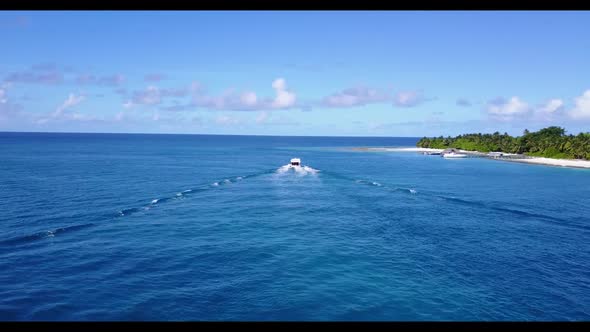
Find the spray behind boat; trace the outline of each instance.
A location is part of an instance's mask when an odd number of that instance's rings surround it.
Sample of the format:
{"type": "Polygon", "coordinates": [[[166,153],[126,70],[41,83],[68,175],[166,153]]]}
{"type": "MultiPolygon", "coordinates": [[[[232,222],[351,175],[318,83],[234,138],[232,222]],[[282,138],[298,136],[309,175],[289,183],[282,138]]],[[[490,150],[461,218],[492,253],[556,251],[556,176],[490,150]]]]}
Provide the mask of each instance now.
{"type": "Polygon", "coordinates": [[[277,170],[277,173],[284,173],[289,171],[293,171],[298,174],[302,175],[311,174],[315,174],[319,171],[308,166],[302,165],[301,160],[300,158],[292,158],[288,164],[281,167],[277,170]]]}

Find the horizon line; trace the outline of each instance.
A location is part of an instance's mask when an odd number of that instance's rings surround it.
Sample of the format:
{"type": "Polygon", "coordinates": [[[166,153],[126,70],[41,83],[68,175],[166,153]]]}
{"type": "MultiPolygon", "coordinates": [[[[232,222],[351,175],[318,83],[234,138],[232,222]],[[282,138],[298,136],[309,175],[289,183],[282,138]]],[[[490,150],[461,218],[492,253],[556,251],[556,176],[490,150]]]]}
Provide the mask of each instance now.
{"type": "Polygon", "coordinates": [[[41,131],[0,131],[0,134],[11,133],[34,134],[88,134],[111,135],[181,135],[204,136],[244,136],[267,137],[340,137],[347,138],[351,137],[368,138],[417,138],[428,137],[426,136],[342,136],[320,135],[275,135],[253,134],[210,134],[188,133],[166,133],[132,132],[125,133],[121,132],[73,132],[49,131],[45,132],[41,131]]]}

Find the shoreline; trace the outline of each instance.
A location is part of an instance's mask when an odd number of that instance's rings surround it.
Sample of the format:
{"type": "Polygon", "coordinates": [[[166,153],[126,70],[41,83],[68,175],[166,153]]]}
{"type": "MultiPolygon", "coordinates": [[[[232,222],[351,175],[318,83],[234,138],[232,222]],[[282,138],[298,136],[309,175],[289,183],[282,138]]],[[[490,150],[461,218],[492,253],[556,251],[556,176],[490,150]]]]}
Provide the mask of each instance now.
{"type": "MultiPolygon", "coordinates": [[[[509,158],[488,158],[493,160],[524,163],[531,164],[560,167],[577,168],[590,169],[590,160],[562,159],[558,159],[542,157],[535,157],[531,156],[523,159],[509,158]]],[[[352,149],[356,151],[379,152],[441,152],[445,149],[420,148],[408,147],[360,147],[352,149]]],[[[486,153],[475,151],[470,151],[457,149],[459,152],[474,155],[486,155],[486,153]]],[[[514,156],[518,154],[502,153],[507,156],[514,156]]]]}
{"type": "Polygon", "coordinates": [[[504,161],[526,163],[531,164],[551,166],[561,167],[576,168],[590,169],[590,161],[586,160],[564,159],[559,159],[540,157],[533,157],[525,159],[503,159],[499,158],[496,160],[504,161]]]}

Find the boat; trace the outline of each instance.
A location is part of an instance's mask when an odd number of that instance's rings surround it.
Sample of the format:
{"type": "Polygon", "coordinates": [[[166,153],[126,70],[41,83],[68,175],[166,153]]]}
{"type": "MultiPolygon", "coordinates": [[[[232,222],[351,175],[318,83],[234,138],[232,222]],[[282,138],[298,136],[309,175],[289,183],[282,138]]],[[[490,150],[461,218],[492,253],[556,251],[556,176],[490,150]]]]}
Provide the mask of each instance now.
{"type": "Polygon", "coordinates": [[[450,152],[442,155],[442,157],[447,158],[464,158],[468,156],[465,154],[458,153],[454,152],[450,152]]]}
{"type": "Polygon", "coordinates": [[[501,152],[490,152],[486,155],[493,158],[498,158],[503,157],[503,153],[501,152]]]}
{"type": "Polygon", "coordinates": [[[277,173],[283,174],[284,173],[292,172],[296,173],[300,175],[315,174],[316,174],[320,171],[308,166],[301,163],[301,159],[297,158],[292,158],[289,163],[280,167],[277,171],[277,173]]]}

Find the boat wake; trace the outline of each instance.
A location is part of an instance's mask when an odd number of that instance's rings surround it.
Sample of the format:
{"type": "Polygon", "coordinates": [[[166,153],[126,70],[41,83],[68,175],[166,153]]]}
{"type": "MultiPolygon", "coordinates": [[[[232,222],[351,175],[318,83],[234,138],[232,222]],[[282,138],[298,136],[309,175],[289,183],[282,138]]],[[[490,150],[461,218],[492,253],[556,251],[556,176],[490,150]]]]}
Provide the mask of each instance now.
{"type": "Polygon", "coordinates": [[[293,173],[301,176],[310,175],[317,175],[319,172],[319,170],[313,168],[308,166],[295,166],[288,164],[283,166],[282,166],[276,170],[276,174],[286,174],[290,172],[294,172],[293,173]]]}
{"type": "Polygon", "coordinates": [[[187,189],[166,197],[155,198],[142,206],[130,207],[120,210],[116,213],[96,216],[93,220],[97,220],[97,223],[91,223],[61,227],[52,230],[44,231],[22,236],[19,236],[0,241],[0,248],[5,247],[12,250],[16,245],[21,245],[38,240],[56,237],[56,235],[87,228],[92,226],[99,225],[101,221],[104,222],[118,218],[125,217],[154,208],[168,201],[183,199],[188,196],[208,190],[215,189],[218,187],[230,185],[241,181],[245,179],[252,178],[273,173],[274,169],[248,175],[226,178],[212,183],[199,186],[191,189],[187,189]]]}
{"type": "MultiPolygon", "coordinates": [[[[52,238],[62,234],[99,225],[103,222],[125,217],[155,208],[166,202],[181,199],[209,190],[217,190],[226,186],[231,186],[249,178],[253,178],[269,174],[279,175],[294,174],[298,176],[317,175],[320,171],[311,167],[287,164],[277,169],[273,169],[248,175],[224,178],[220,180],[181,191],[171,195],[148,200],[142,205],[122,209],[115,213],[95,216],[90,218],[92,222],[83,224],[66,226],[51,230],[41,231],[36,233],[0,240],[0,249],[13,250],[17,246],[44,239],[52,238]]],[[[498,206],[484,202],[480,202],[461,199],[456,197],[426,190],[420,190],[420,195],[416,189],[393,186],[370,180],[352,178],[341,174],[328,171],[321,171],[326,176],[346,181],[350,181],[363,186],[368,186],[391,192],[398,192],[414,196],[421,196],[426,199],[442,199],[450,203],[470,206],[513,215],[517,217],[544,221],[567,227],[573,227],[581,230],[588,231],[590,227],[576,223],[568,219],[559,218],[548,215],[514,209],[504,206],[498,206]]]]}
{"type": "MultiPolygon", "coordinates": [[[[540,221],[550,222],[556,225],[569,228],[586,231],[590,230],[586,224],[580,224],[580,221],[556,217],[546,214],[534,213],[489,203],[462,199],[432,191],[426,190],[421,190],[421,198],[430,200],[434,198],[444,200],[450,203],[469,206],[499,212],[510,214],[517,217],[540,221]]],[[[326,175],[343,180],[352,181],[360,185],[375,187],[380,187],[381,190],[392,192],[398,192],[408,194],[412,196],[419,194],[416,189],[385,185],[375,181],[360,179],[354,179],[337,173],[325,172],[326,175]]],[[[588,221],[586,219],[581,221],[588,221]]]]}
{"type": "Polygon", "coordinates": [[[371,181],[359,179],[354,181],[354,182],[358,184],[371,186],[382,187],[387,190],[392,191],[402,192],[412,194],[417,194],[417,190],[409,188],[395,187],[387,186],[375,181],[371,181]]]}

